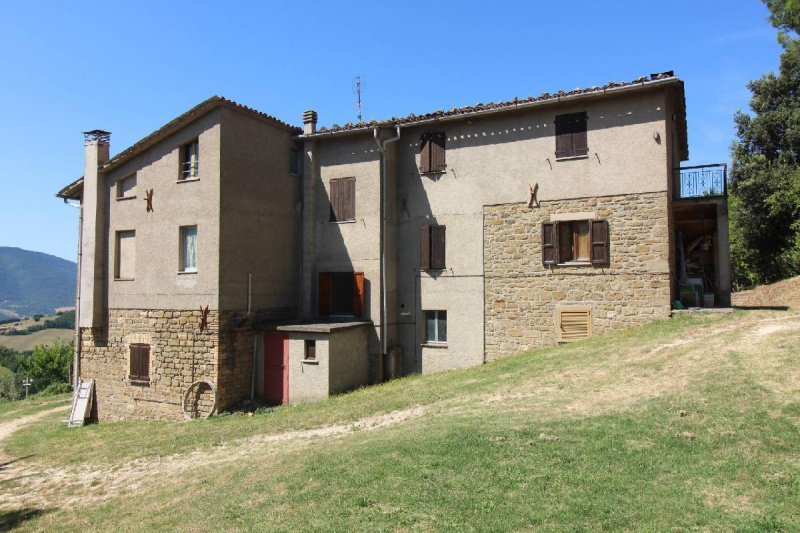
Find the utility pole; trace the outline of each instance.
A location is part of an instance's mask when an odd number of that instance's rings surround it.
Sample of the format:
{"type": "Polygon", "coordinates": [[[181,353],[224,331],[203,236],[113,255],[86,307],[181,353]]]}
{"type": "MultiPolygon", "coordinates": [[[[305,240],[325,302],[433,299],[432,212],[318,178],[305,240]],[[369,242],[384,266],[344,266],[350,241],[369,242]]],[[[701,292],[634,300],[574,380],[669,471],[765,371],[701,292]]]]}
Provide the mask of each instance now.
{"type": "Polygon", "coordinates": [[[29,387],[32,386],[33,382],[32,378],[27,377],[23,380],[22,384],[25,388],[25,397],[26,401],[28,399],[29,391],[29,387]]]}

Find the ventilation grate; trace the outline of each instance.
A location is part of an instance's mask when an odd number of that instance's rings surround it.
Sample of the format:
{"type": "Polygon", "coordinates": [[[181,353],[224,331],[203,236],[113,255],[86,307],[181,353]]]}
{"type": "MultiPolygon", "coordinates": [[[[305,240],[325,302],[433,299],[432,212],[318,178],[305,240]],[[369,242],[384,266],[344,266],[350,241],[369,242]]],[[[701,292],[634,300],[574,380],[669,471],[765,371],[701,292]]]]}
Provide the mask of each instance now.
{"type": "Polygon", "coordinates": [[[591,322],[591,309],[587,308],[565,308],[557,310],[557,320],[558,342],[570,342],[590,337],[592,333],[591,322]]]}

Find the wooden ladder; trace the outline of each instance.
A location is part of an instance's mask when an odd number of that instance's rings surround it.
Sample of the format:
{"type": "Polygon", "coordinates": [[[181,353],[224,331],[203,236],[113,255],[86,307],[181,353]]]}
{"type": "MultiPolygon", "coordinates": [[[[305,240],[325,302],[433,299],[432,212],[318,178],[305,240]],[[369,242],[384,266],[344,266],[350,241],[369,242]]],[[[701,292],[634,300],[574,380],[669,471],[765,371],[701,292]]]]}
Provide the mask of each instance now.
{"type": "Polygon", "coordinates": [[[84,420],[90,416],[92,405],[92,401],[94,389],[94,379],[86,381],[80,381],[78,388],[74,394],[71,412],[67,423],[67,427],[83,426],[84,420]]]}

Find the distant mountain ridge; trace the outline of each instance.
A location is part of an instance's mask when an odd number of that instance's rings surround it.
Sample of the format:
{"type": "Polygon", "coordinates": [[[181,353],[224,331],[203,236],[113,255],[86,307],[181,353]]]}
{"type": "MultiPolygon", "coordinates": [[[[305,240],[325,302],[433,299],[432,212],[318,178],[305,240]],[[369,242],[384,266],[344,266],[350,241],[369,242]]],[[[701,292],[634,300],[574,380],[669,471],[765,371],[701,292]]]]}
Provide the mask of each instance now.
{"type": "Polygon", "coordinates": [[[5,310],[21,315],[30,315],[38,313],[51,314],[58,307],[75,305],[76,263],[48,254],[11,247],[0,247],[0,315],[5,310]]]}

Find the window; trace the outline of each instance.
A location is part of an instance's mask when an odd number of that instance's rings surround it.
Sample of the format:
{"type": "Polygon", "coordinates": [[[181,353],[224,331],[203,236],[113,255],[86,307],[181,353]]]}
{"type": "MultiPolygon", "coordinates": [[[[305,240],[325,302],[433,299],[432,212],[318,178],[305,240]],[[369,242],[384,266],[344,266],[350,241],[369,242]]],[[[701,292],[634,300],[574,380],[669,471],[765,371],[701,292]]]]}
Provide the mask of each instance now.
{"type": "Polygon", "coordinates": [[[336,315],[357,316],[363,315],[365,286],[364,276],[363,272],[324,272],[319,274],[319,284],[318,305],[319,315],[326,316],[336,315]]]}
{"type": "Polygon", "coordinates": [[[305,340],[305,347],[304,360],[311,361],[316,360],[316,340],[305,340]]]}
{"type": "Polygon", "coordinates": [[[136,343],[130,345],[129,381],[136,383],[149,383],[150,379],[150,345],[136,343]]]}
{"type": "Polygon", "coordinates": [[[134,279],[135,262],[135,231],[130,230],[116,232],[116,239],[114,269],[114,278],[118,280],[130,280],[134,279]]]}
{"type": "Polygon", "coordinates": [[[132,174],[117,181],[116,192],[116,197],[119,201],[121,199],[136,198],[137,174],[132,174]]]}
{"type": "Polygon", "coordinates": [[[197,179],[199,176],[199,143],[197,139],[182,146],[181,149],[181,164],[180,168],[181,172],[180,177],[181,180],[192,179],[197,179]]]}
{"type": "Polygon", "coordinates": [[[425,270],[440,270],[445,268],[445,250],[446,246],[445,237],[446,226],[420,226],[420,269],[425,270]]]}
{"type": "Polygon", "coordinates": [[[569,221],[547,222],[542,224],[542,261],[544,265],[565,264],[571,264],[575,263],[584,264],[603,265],[609,263],[609,232],[607,220],[583,220],[579,221],[569,221]]]}
{"type": "Polygon", "coordinates": [[[587,134],[587,114],[583,112],[569,114],[557,115],[555,120],[556,134],[556,148],[555,155],[557,159],[580,156],[584,156],[588,154],[587,134]]]}
{"type": "Polygon", "coordinates": [[[302,174],[301,159],[301,154],[300,150],[296,148],[292,148],[290,151],[289,170],[290,174],[298,176],[302,174]]]}
{"type": "Polygon", "coordinates": [[[190,273],[197,272],[197,226],[185,226],[180,228],[180,260],[179,269],[181,272],[190,273]]]}
{"type": "Polygon", "coordinates": [[[420,140],[420,173],[431,173],[444,172],[446,169],[445,154],[445,148],[446,136],[444,132],[431,132],[422,134],[420,140]]]}
{"type": "Polygon", "coordinates": [[[330,182],[330,222],[336,222],[355,221],[355,177],[332,179],[330,182]]]}
{"type": "Polygon", "coordinates": [[[568,308],[559,308],[557,311],[557,324],[558,342],[569,342],[590,337],[592,334],[592,320],[590,308],[576,307],[570,307],[568,308]]]}
{"type": "Polygon", "coordinates": [[[447,343],[447,311],[435,310],[437,311],[425,311],[425,325],[426,333],[425,338],[428,343],[447,343]]]}

